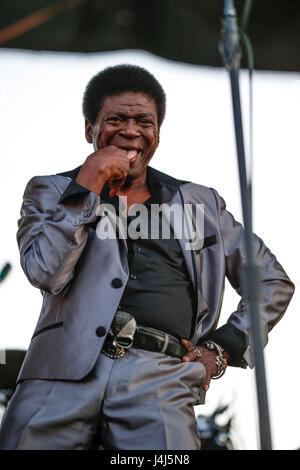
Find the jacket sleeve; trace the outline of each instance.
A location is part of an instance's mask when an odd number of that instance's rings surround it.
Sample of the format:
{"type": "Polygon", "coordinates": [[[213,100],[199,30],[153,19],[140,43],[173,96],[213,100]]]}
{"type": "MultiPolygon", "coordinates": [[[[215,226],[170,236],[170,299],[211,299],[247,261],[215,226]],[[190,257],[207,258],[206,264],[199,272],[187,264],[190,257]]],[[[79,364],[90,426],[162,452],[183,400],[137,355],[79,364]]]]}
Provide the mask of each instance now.
{"type": "MultiPolygon", "coordinates": [[[[210,337],[223,346],[228,352],[232,352],[231,365],[243,366],[246,362],[250,367],[254,367],[253,349],[250,338],[251,324],[249,305],[242,289],[243,269],[245,265],[245,253],[244,230],[241,224],[235,221],[234,217],[227,211],[225,201],[213,190],[218,207],[221,233],[224,249],[226,269],[226,276],[233,287],[241,297],[240,301],[235,312],[231,314],[226,324],[214,331],[210,337]]],[[[254,262],[258,270],[258,289],[259,293],[258,304],[261,317],[261,323],[263,338],[263,347],[268,343],[268,333],[281,318],[285,312],[294,293],[294,285],[289,278],[275,257],[260,238],[253,234],[253,244],[254,262]]]]}
{"type": "Polygon", "coordinates": [[[89,191],[84,191],[76,196],[64,198],[55,181],[56,176],[38,176],[31,179],[25,189],[21,211],[21,217],[18,222],[17,241],[19,246],[21,265],[27,277],[33,286],[54,294],[59,293],[69,282],[73,276],[75,266],[85,246],[88,235],[87,224],[95,220],[100,201],[100,197],[89,191]]]}

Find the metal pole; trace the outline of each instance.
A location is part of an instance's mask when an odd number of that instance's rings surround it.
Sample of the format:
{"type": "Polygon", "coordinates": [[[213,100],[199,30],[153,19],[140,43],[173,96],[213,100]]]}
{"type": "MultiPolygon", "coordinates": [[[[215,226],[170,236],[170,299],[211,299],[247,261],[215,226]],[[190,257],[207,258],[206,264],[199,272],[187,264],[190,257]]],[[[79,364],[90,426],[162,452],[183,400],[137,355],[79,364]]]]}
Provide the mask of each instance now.
{"type": "Polygon", "coordinates": [[[258,274],[253,253],[252,240],[252,220],[251,205],[248,191],[244,147],[244,142],[242,126],[242,120],[239,87],[239,70],[235,66],[230,72],[230,76],[232,99],[234,114],[235,131],[239,171],[240,186],[245,235],[246,258],[245,275],[245,281],[246,293],[250,309],[251,323],[251,330],[254,355],[258,409],[260,436],[261,449],[266,450],[271,450],[271,437],[268,402],[264,360],[263,352],[261,324],[261,318],[258,305],[259,288],[258,283],[258,274]]]}
{"type": "Polygon", "coordinates": [[[244,225],[246,258],[246,264],[244,268],[244,288],[250,310],[251,334],[250,340],[253,347],[255,368],[257,397],[259,425],[260,439],[261,450],[272,450],[267,390],[263,350],[261,319],[258,302],[259,292],[258,274],[253,252],[252,237],[252,232],[251,175],[247,175],[246,166],[242,120],[239,83],[239,73],[241,53],[239,46],[239,33],[237,25],[235,8],[232,0],[225,0],[224,5],[223,36],[223,40],[221,44],[221,51],[225,67],[229,71],[234,119],[240,186],[244,225]]]}

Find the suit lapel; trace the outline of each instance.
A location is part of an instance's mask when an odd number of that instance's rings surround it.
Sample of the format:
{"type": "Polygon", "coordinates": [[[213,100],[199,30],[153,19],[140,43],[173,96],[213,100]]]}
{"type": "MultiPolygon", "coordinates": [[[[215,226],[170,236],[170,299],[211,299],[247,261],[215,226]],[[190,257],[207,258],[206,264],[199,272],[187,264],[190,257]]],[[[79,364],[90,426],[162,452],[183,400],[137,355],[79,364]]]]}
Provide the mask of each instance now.
{"type": "Polygon", "coordinates": [[[169,203],[168,202],[169,209],[167,209],[167,205],[163,204],[162,209],[165,214],[165,217],[168,217],[170,221],[170,225],[174,233],[175,238],[177,239],[181,249],[183,256],[185,260],[189,276],[194,286],[195,290],[197,290],[197,275],[195,267],[194,250],[189,249],[189,237],[186,228],[188,225],[186,221],[186,215],[184,212],[184,206],[183,206],[179,191],[177,191],[169,203]],[[169,215],[169,210],[172,215],[170,218],[169,215]]]}

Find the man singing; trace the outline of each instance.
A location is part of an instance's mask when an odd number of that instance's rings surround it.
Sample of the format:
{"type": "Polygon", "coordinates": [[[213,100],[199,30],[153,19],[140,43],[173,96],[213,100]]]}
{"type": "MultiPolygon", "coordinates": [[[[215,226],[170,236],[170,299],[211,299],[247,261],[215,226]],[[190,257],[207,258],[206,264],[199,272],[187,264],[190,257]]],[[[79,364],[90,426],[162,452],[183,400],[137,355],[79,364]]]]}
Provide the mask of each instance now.
{"type": "MultiPolygon", "coordinates": [[[[244,232],[242,227],[226,209],[225,202],[214,189],[174,178],[148,166],[158,146],[160,129],[165,113],[165,94],[160,84],[148,71],[133,65],[120,65],[100,71],[87,85],[83,100],[86,139],[95,148],[78,169],[59,174],[31,178],[25,190],[17,236],[23,269],[31,284],[42,291],[43,297],[41,313],[18,379],[18,383],[3,420],[0,435],[0,449],[139,449],[196,450],[200,448],[194,411],[194,404],[203,403],[212,378],[221,378],[227,366],[254,367],[249,338],[249,307],[242,288],[242,269],[245,262],[244,232]],[[240,303],[224,325],[218,326],[226,277],[241,297],[240,303]],[[191,229],[196,233],[201,224],[200,243],[191,243],[191,229]],[[203,209],[200,223],[196,216],[198,207],[203,209]],[[177,231],[181,224],[185,225],[185,230],[177,231]]],[[[259,302],[266,345],[267,334],[283,315],[293,294],[294,286],[275,257],[257,236],[253,234],[253,248],[259,272],[259,302]]]]}

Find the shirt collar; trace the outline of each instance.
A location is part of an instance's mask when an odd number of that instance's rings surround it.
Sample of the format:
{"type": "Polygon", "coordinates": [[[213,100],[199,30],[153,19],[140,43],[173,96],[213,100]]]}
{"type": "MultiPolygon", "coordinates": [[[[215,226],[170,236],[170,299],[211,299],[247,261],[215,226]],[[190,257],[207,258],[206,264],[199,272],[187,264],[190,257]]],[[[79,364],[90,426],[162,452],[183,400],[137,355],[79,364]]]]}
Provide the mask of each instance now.
{"type": "MultiPolygon", "coordinates": [[[[146,201],[145,200],[145,205],[156,204],[161,204],[170,200],[182,184],[187,183],[187,181],[177,179],[149,166],[148,165],[146,177],[147,179],[147,184],[151,193],[151,197],[146,201]]],[[[117,195],[110,199],[109,192],[109,188],[107,184],[105,184],[100,194],[101,200],[112,204],[117,207],[119,203],[119,198],[117,195]]],[[[73,170],[57,174],[68,177],[75,180],[80,170],[81,165],[73,170]]]]}
{"type": "MultiPolygon", "coordinates": [[[[147,179],[147,184],[151,194],[151,197],[145,201],[145,205],[156,204],[161,204],[170,200],[176,192],[179,187],[187,181],[185,181],[176,179],[149,166],[148,165],[146,177],[147,179]]],[[[119,200],[118,196],[114,196],[113,198],[110,198],[109,193],[109,188],[106,183],[100,195],[101,200],[112,203],[114,206],[118,206],[119,200]]]]}

